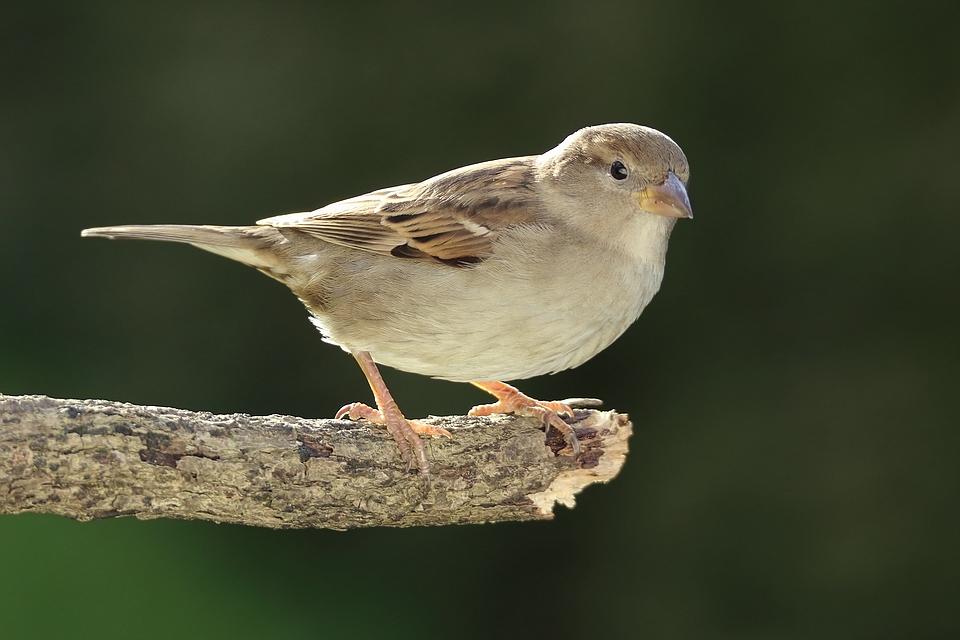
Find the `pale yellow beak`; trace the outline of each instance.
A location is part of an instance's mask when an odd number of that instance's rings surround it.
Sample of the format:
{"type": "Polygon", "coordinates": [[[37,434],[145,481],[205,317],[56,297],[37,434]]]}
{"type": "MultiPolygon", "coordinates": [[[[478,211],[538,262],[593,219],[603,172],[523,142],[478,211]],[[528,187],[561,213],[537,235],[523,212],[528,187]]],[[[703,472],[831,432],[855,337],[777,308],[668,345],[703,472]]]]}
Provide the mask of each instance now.
{"type": "Polygon", "coordinates": [[[639,205],[643,210],[653,214],[676,218],[693,218],[691,205],[685,187],[675,174],[671,171],[665,181],[660,184],[647,186],[638,195],[639,205]]]}

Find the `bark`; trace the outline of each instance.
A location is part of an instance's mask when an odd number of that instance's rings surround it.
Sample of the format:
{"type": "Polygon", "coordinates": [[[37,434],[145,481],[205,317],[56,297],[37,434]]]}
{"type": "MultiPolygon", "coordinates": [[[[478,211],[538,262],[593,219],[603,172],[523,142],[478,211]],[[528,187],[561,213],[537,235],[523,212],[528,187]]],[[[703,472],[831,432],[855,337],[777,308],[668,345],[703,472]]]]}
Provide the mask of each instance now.
{"type": "Polygon", "coordinates": [[[371,526],[405,526],[551,519],[555,502],[572,508],[575,494],[591,483],[611,481],[623,464],[632,427],[624,414],[577,409],[573,424],[584,450],[577,460],[558,452],[566,445],[554,429],[545,443],[542,427],[532,419],[509,416],[475,417],[433,417],[422,421],[449,429],[453,439],[426,440],[434,480],[429,490],[418,474],[407,470],[392,439],[383,430],[368,423],[280,416],[223,415],[95,400],[64,400],[38,396],[0,396],[0,513],[43,512],[84,520],[130,515],[143,519],[162,517],[209,520],[275,528],[321,528],[344,529],[371,526]]]}

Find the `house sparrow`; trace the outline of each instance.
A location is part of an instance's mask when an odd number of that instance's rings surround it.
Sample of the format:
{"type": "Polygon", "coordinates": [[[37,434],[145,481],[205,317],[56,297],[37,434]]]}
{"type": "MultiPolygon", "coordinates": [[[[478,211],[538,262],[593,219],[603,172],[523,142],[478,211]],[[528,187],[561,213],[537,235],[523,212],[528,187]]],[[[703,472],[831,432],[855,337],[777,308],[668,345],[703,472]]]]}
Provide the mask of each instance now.
{"type": "Polygon", "coordinates": [[[377,363],[446,380],[470,382],[498,398],[496,403],[472,408],[471,415],[511,413],[534,416],[563,432],[575,454],[580,450],[574,432],[559,414],[573,415],[567,404],[535,401],[502,382],[556,372],[578,366],[609,345],[635,321],[661,285],[669,235],[677,219],[693,217],[686,190],[689,172],[686,156],[669,137],[653,129],[633,124],[611,124],[582,128],[542,155],[494,160],[456,169],[418,183],[377,190],[311,211],[266,218],[251,226],[152,225],[93,228],[81,232],[86,237],[131,238],[183,242],[252,266],[288,286],[306,306],[324,339],[353,354],[372,388],[377,409],[355,402],[336,414],[386,425],[409,468],[414,460],[429,483],[429,462],[419,434],[450,436],[445,430],[405,419],[378,372],[377,363]]]}

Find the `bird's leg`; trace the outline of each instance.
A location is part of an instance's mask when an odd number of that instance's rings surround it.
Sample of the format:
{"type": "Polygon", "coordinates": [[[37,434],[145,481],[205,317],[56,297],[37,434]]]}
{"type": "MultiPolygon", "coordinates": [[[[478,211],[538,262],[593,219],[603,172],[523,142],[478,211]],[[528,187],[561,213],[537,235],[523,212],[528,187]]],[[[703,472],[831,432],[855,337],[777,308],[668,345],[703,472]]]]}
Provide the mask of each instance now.
{"type": "Polygon", "coordinates": [[[533,417],[539,419],[548,429],[551,425],[562,433],[576,456],[580,454],[580,447],[575,431],[559,415],[564,414],[573,416],[573,410],[569,405],[559,402],[545,402],[536,400],[527,396],[513,386],[500,382],[490,381],[488,382],[472,382],[471,384],[493,395],[499,400],[495,403],[476,406],[470,410],[469,415],[474,416],[482,416],[511,413],[518,415],[533,417]]]}
{"type": "Polygon", "coordinates": [[[435,436],[444,435],[450,438],[450,433],[444,429],[406,420],[389,392],[376,365],[368,352],[362,351],[353,354],[360,366],[373,392],[378,409],[374,409],[361,403],[354,403],[343,407],[335,414],[338,419],[345,415],[354,420],[362,418],[375,423],[384,424],[387,430],[397,443],[402,458],[410,469],[415,457],[418,468],[429,484],[430,478],[429,463],[423,442],[416,433],[435,436]]]}

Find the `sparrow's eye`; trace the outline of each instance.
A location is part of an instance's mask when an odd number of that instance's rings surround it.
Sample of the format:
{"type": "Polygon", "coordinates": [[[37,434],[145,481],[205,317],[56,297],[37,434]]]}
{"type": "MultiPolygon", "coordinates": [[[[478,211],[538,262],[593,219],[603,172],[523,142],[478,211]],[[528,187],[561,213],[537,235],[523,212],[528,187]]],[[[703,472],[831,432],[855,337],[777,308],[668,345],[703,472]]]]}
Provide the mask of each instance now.
{"type": "Polygon", "coordinates": [[[612,177],[617,180],[625,180],[628,176],[628,171],[625,166],[621,161],[617,160],[612,163],[610,168],[610,172],[612,177]]]}

